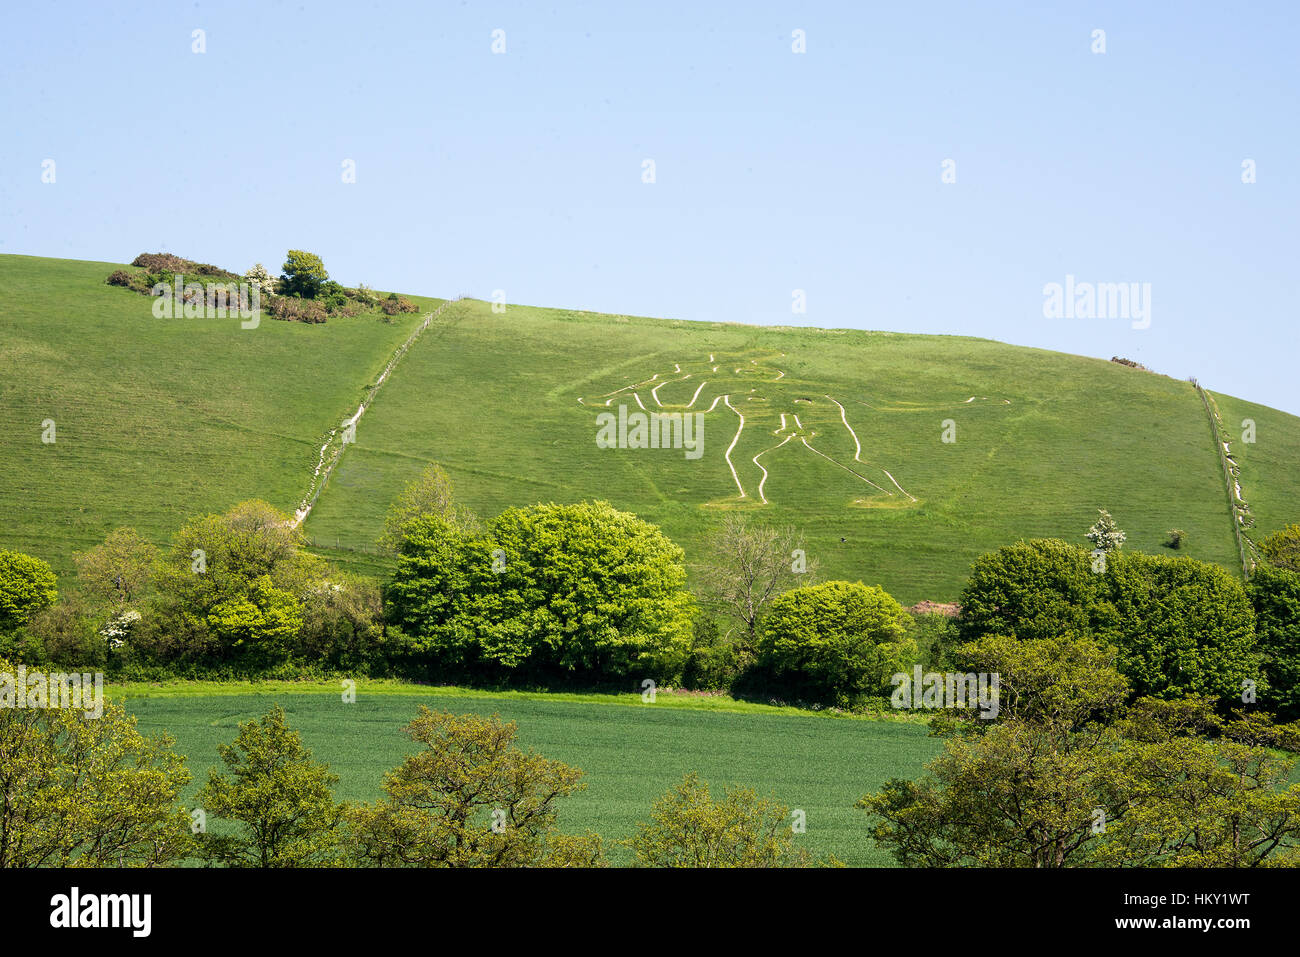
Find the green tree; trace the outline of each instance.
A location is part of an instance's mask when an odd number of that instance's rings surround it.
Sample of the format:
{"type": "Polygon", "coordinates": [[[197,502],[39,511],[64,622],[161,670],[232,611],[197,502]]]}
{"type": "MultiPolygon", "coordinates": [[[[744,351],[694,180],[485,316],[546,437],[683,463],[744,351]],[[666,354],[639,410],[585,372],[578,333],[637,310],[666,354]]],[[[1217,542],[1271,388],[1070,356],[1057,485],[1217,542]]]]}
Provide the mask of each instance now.
{"type": "Polygon", "coordinates": [[[303,621],[301,607],[295,595],[273,585],[270,576],[263,575],[251,582],[246,591],[220,602],[209,610],[204,620],[206,624],[222,643],[237,655],[265,665],[287,661],[292,656],[303,621]]]}
{"type": "Polygon", "coordinates": [[[131,528],[118,528],[109,534],[101,544],[74,556],[79,579],[87,592],[97,598],[125,607],[140,599],[150,585],[153,568],[157,560],[157,549],[131,528]]]}
{"type": "Polygon", "coordinates": [[[706,547],[708,552],[701,575],[703,591],[712,605],[740,625],[740,637],[737,643],[742,665],[748,664],[756,653],[762,621],[775,597],[788,589],[814,583],[817,568],[806,560],[803,537],[791,528],[777,528],[752,522],[742,514],[732,513],[711,533],[706,547]]]}
{"type": "Polygon", "coordinates": [[[381,591],[378,583],[369,578],[334,570],[302,596],[302,624],[299,634],[302,655],[306,660],[317,661],[336,669],[353,671],[366,668],[387,640],[381,591]]]}
{"type": "Polygon", "coordinates": [[[541,671],[578,671],[601,675],[648,673],[665,682],[679,676],[690,646],[693,599],[687,590],[683,551],[653,525],[603,502],[568,505],[540,505],[506,510],[493,522],[489,536],[505,568],[495,576],[494,613],[482,639],[485,653],[503,663],[527,661],[541,671]]]}
{"type": "MultiPolygon", "coordinates": [[[[135,718],[110,701],[99,718],[88,717],[83,711],[69,708],[19,708],[0,706],[0,867],[109,867],[170,865],[185,857],[192,847],[188,815],[178,802],[189,776],[170,736],[149,739],[138,732],[135,718]]],[[[0,659],[0,675],[14,675],[13,665],[0,659]]]]}
{"type": "Polygon", "coordinates": [[[1218,565],[1187,558],[1129,553],[1110,557],[1105,574],[1098,576],[1100,607],[1094,634],[1119,648],[1118,669],[1130,680],[1137,694],[1171,698],[1193,695],[1240,701],[1245,679],[1258,681],[1262,692],[1267,684],[1261,672],[1262,659],[1256,647],[1254,615],[1241,581],[1218,565]]]}
{"type": "Polygon", "coordinates": [[[1111,553],[1103,568],[1092,563],[1088,550],[1056,540],[1021,542],[978,558],[961,598],[962,612],[959,627],[965,641],[998,634],[1024,639],[1089,635],[1119,648],[1119,670],[1130,679],[1136,693],[1172,698],[1190,694],[1240,700],[1244,679],[1260,680],[1260,657],[1255,647],[1253,614],[1242,584],[1219,566],[1189,558],[1128,553],[1111,553]]]}
{"type": "Polygon", "coordinates": [[[797,847],[790,808],[776,801],[759,798],[751,788],[728,788],[720,801],[712,798],[707,784],[692,772],[653,805],[650,822],[637,823],[637,834],[625,843],[634,853],[636,866],[705,868],[742,867],[749,868],[817,866],[807,849],[797,847]]]}
{"type": "Polygon", "coordinates": [[[437,666],[468,672],[481,664],[479,629],[485,615],[476,606],[476,596],[486,593],[492,584],[483,577],[491,572],[493,559],[485,545],[471,540],[464,531],[435,514],[427,513],[403,523],[393,578],[384,589],[387,618],[418,639],[437,666]]]}
{"type": "Polygon", "coordinates": [[[990,635],[1011,635],[1024,639],[1084,634],[1092,627],[1091,615],[1096,598],[1096,579],[1088,550],[1057,540],[1031,540],[1005,546],[977,558],[960,597],[961,615],[957,626],[963,642],[990,635]]]}
{"type": "Polygon", "coordinates": [[[1286,784],[1294,761],[1279,754],[1277,748],[1298,746],[1300,727],[1276,728],[1258,717],[1222,723],[1204,697],[1169,701],[1146,697],[1124,706],[1126,682],[1113,666],[1114,651],[1085,638],[1013,640],[992,637],[956,651],[974,664],[1000,672],[1002,707],[998,720],[990,722],[949,713],[933,725],[949,737],[944,750],[919,781],[893,779],[857,804],[874,816],[872,836],[904,866],[1066,867],[1071,866],[1253,866],[1296,861],[1300,848],[1300,787],[1286,784]]]}
{"type": "Polygon", "coordinates": [[[385,777],[386,800],[348,808],[348,844],[356,863],[365,866],[474,867],[600,866],[605,863],[598,836],[565,836],[555,829],[559,800],[582,789],[581,771],[515,747],[516,724],[470,714],[459,716],[422,707],[405,731],[421,748],[385,777]]]}
{"type": "Polygon", "coordinates": [[[1259,550],[1265,561],[1274,566],[1293,572],[1300,573],[1300,524],[1290,524],[1268,536],[1259,545],[1259,550]]]}
{"type": "Polygon", "coordinates": [[[397,552],[401,541],[403,527],[410,521],[428,515],[436,516],[454,527],[470,531],[476,530],[477,522],[472,513],[455,503],[453,484],[443,468],[435,463],[424,470],[421,475],[407,485],[389,509],[379,543],[386,551],[397,552]]]}
{"type": "Polygon", "coordinates": [[[57,580],[50,566],[39,558],[13,551],[0,550],[0,633],[26,624],[33,614],[53,604],[57,597],[57,580]]]}
{"type": "Polygon", "coordinates": [[[210,770],[208,780],[198,796],[199,805],[211,815],[239,823],[235,834],[204,833],[199,843],[207,860],[232,867],[293,867],[316,866],[333,863],[337,857],[337,831],[343,809],[334,803],[331,789],[338,779],[325,764],[315,761],[298,733],[287,726],[285,712],[278,704],[258,720],[241,723],[234,744],[217,746],[227,773],[210,770]]]}
{"type": "Polygon", "coordinates": [[[296,650],[297,633],[302,623],[301,598],[326,576],[325,563],[303,550],[301,534],[291,525],[287,516],[261,500],[239,503],[223,515],[208,515],[190,522],[177,533],[170,549],[156,564],[153,575],[157,595],[151,624],[160,655],[227,660],[243,659],[251,664],[262,665],[288,660],[296,650]]]}
{"type": "Polygon", "coordinates": [[[759,644],[759,661],[779,687],[800,699],[849,706],[866,696],[882,693],[892,675],[910,666],[916,654],[915,642],[908,636],[908,625],[904,609],[881,588],[840,580],[790,590],[773,600],[759,644]]]}
{"type": "Polygon", "coordinates": [[[290,249],[282,269],[280,292],[284,295],[308,299],[314,299],[320,291],[322,286],[329,278],[326,270],[320,257],[310,252],[290,249]]]}
{"type": "Polygon", "coordinates": [[[1262,703],[1274,709],[1286,720],[1300,719],[1300,574],[1282,567],[1260,564],[1246,587],[1255,613],[1258,648],[1263,656],[1263,670],[1267,680],[1267,691],[1261,698],[1262,703]]]}
{"type": "Polygon", "coordinates": [[[472,537],[431,514],[405,524],[394,578],[386,592],[394,621],[430,643],[437,655],[458,661],[481,663],[485,669],[549,677],[569,675],[602,676],[650,674],[662,683],[679,677],[690,649],[693,600],[686,588],[682,551],[654,526],[602,502],[571,505],[541,505],[502,512],[483,537],[472,537]]]}

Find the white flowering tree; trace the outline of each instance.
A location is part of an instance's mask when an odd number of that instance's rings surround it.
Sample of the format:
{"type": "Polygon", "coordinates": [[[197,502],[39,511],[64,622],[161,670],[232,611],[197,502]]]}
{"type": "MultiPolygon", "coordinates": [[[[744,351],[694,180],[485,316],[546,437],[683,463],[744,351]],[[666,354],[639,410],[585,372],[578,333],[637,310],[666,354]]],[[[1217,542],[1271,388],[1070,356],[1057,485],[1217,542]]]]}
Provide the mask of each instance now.
{"type": "Polygon", "coordinates": [[[1126,539],[1126,535],[1119,527],[1108,511],[1104,509],[1099,509],[1099,519],[1088,531],[1086,537],[1093,543],[1094,548],[1108,553],[1120,549],[1126,539]]]}
{"type": "Polygon", "coordinates": [[[258,289],[261,296],[267,296],[275,294],[276,290],[277,278],[271,274],[261,263],[257,263],[245,274],[244,279],[250,286],[258,289]]]}

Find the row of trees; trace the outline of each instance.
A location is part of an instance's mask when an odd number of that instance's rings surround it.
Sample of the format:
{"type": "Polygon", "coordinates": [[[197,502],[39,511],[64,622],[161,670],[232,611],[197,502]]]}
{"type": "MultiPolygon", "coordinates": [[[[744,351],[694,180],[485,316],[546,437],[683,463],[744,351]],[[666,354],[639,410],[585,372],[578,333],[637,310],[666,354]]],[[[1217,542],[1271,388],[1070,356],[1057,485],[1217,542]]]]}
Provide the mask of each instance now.
{"type": "Polygon", "coordinates": [[[389,657],[401,653],[385,632],[380,588],[372,581],[343,572],[308,552],[287,516],[263,501],[242,502],[223,515],[202,516],[181,528],[168,548],[158,549],[129,527],[113,531],[102,544],[76,556],[77,586],[57,603],[54,576],[44,561],[0,552],[0,596],[0,615],[0,651],[31,664],[54,663],[149,675],[157,673],[204,676],[267,674],[299,675],[304,669],[366,671],[386,668],[389,657]]]}
{"type": "MultiPolygon", "coordinates": [[[[97,721],[69,709],[0,709],[0,867],[73,866],[167,866],[192,860],[225,867],[599,867],[608,863],[599,834],[564,834],[556,824],[562,801],[583,788],[582,771],[515,746],[516,726],[496,718],[421,710],[405,729],[417,749],[384,778],[382,799],[365,803],[338,803],[332,793],[338,777],[309,751],[277,705],[258,720],[240,724],[237,739],[218,748],[223,767],[211,769],[190,810],[179,799],[190,777],[170,738],[144,738],[120,706],[111,703],[97,721]]],[[[716,800],[697,776],[689,775],[657,803],[626,845],[639,866],[806,866],[817,862],[797,844],[788,807],[744,789],[732,789],[716,800]]]]}
{"type": "Polygon", "coordinates": [[[306,671],[400,676],[422,680],[628,686],[641,680],[853,709],[884,700],[891,676],[919,662],[942,668],[953,645],[995,636],[1022,639],[1088,637],[1118,650],[1117,666],[1135,694],[1171,699],[1189,695],[1264,705],[1286,720],[1300,716],[1300,536],[1294,526],[1260,544],[1265,559],[1246,586],[1218,566],[1188,558],[1125,553],[1118,527],[1093,527],[1094,551],[1054,539],[1019,542],[978,558],[961,596],[961,617],[913,616],[881,588],[844,581],[819,582],[797,534],[728,516],[711,538],[692,594],[682,551],[655,526],[603,502],[510,508],[486,524],[456,503],[449,478],[435,465],[403,492],[390,511],[381,542],[393,555],[393,575],[385,586],[340,571],[309,552],[287,516],[263,502],[247,502],[184,525],[167,549],[157,549],[127,528],[77,558],[77,586],[56,603],[57,584],[47,565],[31,556],[0,552],[0,651],[31,663],[101,666],[120,674],[227,675],[299,675],[306,671]]]}

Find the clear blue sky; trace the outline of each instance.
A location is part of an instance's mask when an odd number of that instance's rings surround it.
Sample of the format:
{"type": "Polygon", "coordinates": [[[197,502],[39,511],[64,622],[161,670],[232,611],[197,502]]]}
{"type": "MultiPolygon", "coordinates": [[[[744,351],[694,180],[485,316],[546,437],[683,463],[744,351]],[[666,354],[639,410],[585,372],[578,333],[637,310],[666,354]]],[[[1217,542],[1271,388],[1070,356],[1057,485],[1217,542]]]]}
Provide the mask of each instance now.
{"type": "Polygon", "coordinates": [[[1108,358],[1120,354],[1177,377],[1196,375],[1206,386],[1300,413],[1295,341],[1300,297],[1300,3],[568,3],[10,4],[0,42],[0,252],[118,261],[160,249],[242,270],[257,260],[276,270],[290,246],[317,251],[337,280],[428,295],[489,297],[501,288],[510,302],[670,317],[966,334],[1108,358]],[[1123,319],[1044,319],[1044,284],[1077,281],[1151,283],[1151,328],[1138,331],[1123,319]],[[807,313],[791,314],[792,289],[806,289],[807,313]],[[1242,160],[1257,162],[1257,183],[1242,184],[1242,160]],[[206,30],[206,54],[191,53],[193,29],[206,30]],[[1091,53],[1093,29],[1105,29],[1106,54],[1091,53]],[[955,160],[957,183],[940,182],[943,160],[955,160]],[[806,31],[807,53],[792,53],[792,30],[806,31]],[[642,183],[642,160],[654,159],[657,183],[642,183]],[[55,160],[56,183],[40,182],[44,159],[55,160]],[[356,161],[356,183],[341,182],[343,160],[356,161]],[[494,29],[505,30],[506,53],[492,54],[494,29]]]}

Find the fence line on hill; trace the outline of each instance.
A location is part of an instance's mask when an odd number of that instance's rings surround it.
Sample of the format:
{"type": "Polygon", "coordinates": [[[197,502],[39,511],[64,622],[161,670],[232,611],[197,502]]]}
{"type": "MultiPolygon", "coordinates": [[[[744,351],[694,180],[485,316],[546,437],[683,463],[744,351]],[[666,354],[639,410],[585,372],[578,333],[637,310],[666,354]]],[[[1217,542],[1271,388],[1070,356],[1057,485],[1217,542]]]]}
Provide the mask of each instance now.
{"type": "Polygon", "coordinates": [[[317,501],[329,478],[341,459],[344,448],[356,440],[347,438],[349,434],[355,435],[355,426],[374,399],[377,393],[397,364],[419,337],[431,326],[434,321],[452,306],[464,300],[466,296],[460,296],[445,301],[425,317],[391,356],[375,382],[371,385],[356,412],[342,422],[341,426],[329,432],[321,448],[317,466],[307,493],[291,521],[291,527],[297,528],[305,521],[317,501]]]}
{"type": "Polygon", "coordinates": [[[1225,433],[1219,413],[1206,392],[1195,378],[1190,380],[1202,401],[1208,417],[1217,453],[1220,461],[1229,508],[1229,514],[1239,555],[1243,579],[1249,579],[1253,564],[1248,557],[1245,539],[1242,529],[1243,522],[1250,517],[1249,508],[1235,491],[1236,486],[1234,477],[1230,467],[1223,437],[1225,433]]]}

